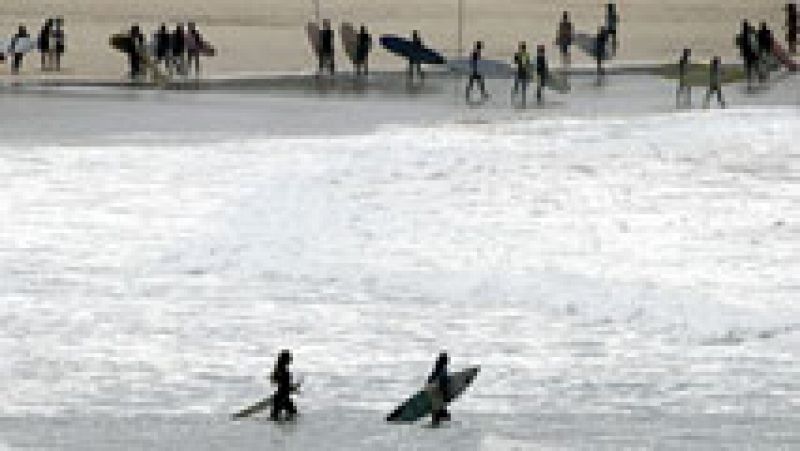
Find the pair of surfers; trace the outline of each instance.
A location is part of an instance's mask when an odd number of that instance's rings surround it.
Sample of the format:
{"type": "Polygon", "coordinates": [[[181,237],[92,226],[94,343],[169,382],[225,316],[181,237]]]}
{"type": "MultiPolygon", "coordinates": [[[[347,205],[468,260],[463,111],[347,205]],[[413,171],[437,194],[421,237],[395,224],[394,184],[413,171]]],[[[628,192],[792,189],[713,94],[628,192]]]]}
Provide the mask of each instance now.
{"type": "MultiPolygon", "coordinates": [[[[326,70],[332,76],[335,72],[334,41],[334,32],[332,28],[330,19],[323,19],[322,26],[319,30],[319,43],[317,56],[318,58],[318,73],[321,74],[326,70]]],[[[368,60],[371,38],[366,26],[362,24],[356,36],[356,48],[355,57],[353,62],[357,76],[366,76],[368,73],[368,60]]]]}
{"type": "MultiPolygon", "coordinates": [[[[536,75],[537,79],[536,100],[540,105],[543,101],[543,89],[550,76],[544,46],[539,44],[537,47],[536,58],[534,62],[527,50],[527,45],[524,41],[519,43],[518,49],[514,56],[514,66],[515,70],[514,85],[512,91],[512,97],[520,97],[521,106],[525,106],[527,98],[527,88],[532,76],[532,68],[536,75]]],[[[486,89],[484,77],[480,70],[480,62],[482,58],[483,42],[477,40],[471,54],[470,61],[470,74],[465,95],[467,102],[471,104],[473,90],[477,84],[480,91],[482,103],[490,97],[486,89]]]]}
{"type": "MultiPolygon", "coordinates": [[[[298,392],[301,384],[294,382],[289,366],[293,360],[291,352],[283,349],[279,354],[273,371],[270,376],[270,381],[277,387],[273,395],[270,415],[270,419],[274,421],[287,420],[292,420],[299,414],[292,400],[292,395],[298,392]]],[[[428,379],[425,389],[430,395],[432,403],[432,426],[438,426],[442,421],[450,419],[450,415],[446,408],[446,395],[449,390],[449,377],[448,368],[449,358],[447,352],[441,352],[428,379]]]]}

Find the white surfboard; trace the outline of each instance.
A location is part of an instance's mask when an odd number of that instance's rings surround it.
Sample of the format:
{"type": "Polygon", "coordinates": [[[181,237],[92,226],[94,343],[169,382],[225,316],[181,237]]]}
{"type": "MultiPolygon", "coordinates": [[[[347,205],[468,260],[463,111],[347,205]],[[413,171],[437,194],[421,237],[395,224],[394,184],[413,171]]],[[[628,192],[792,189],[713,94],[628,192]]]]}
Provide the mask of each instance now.
{"type": "Polygon", "coordinates": [[[19,53],[23,54],[27,53],[31,51],[33,47],[33,41],[28,37],[23,37],[16,41],[15,45],[11,45],[13,38],[8,41],[7,53],[10,54],[19,53]]]}

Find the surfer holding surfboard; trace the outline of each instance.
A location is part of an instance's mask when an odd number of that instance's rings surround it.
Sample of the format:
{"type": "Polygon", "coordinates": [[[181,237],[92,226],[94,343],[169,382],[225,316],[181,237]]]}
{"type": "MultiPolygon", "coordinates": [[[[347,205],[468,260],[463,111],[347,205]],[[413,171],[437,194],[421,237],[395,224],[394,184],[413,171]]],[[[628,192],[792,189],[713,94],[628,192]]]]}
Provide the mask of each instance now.
{"type": "Polygon", "coordinates": [[[270,377],[271,382],[278,387],[272,397],[272,409],[270,415],[270,420],[277,421],[281,419],[281,414],[285,412],[285,420],[292,420],[298,413],[296,408],[290,396],[299,389],[299,385],[293,382],[289,366],[292,362],[292,353],[288,350],[282,350],[279,355],[276,362],[275,367],[270,377]]]}

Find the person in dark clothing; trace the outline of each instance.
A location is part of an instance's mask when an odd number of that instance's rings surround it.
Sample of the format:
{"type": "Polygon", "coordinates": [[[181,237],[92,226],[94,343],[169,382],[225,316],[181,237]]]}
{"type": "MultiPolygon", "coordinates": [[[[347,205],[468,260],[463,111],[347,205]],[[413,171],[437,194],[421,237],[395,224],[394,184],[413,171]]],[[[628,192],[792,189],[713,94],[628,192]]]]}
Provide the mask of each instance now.
{"type": "Polygon", "coordinates": [[[785,25],[786,33],[786,40],[788,45],[788,49],[791,54],[795,54],[797,50],[798,22],[797,7],[797,3],[787,3],[784,8],[786,12],[786,21],[785,25]]]}
{"type": "Polygon", "coordinates": [[[477,41],[471,54],[470,61],[471,71],[465,94],[467,103],[471,103],[471,96],[474,85],[477,83],[481,93],[481,102],[485,101],[490,97],[486,90],[484,78],[479,69],[479,64],[482,57],[482,51],[483,45],[482,41],[477,41]]]}
{"type": "Polygon", "coordinates": [[[606,10],[606,24],[607,36],[611,41],[611,54],[616,55],[618,47],[618,40],[617,35],[619,19],[615,3],[608,3],[606,10]]]}
{"type": "Polygon", "coordinates": [[[54,57],[54,68],[57,72],[61,70],[61,59],[66,49],[66,38],[63,26],[63,17],[57,17],[54,22],[54,27],[52,31],[52,40],[51,47],[55,47],[50,49],[54,57]]]}
{"type": "Polygon", "coordinates": [[[450,415],[446,408],[449,390],[449,383],[448,364],[449,360],[447,352],[441,352],[436,361],[433,369],[427,381],[432,400],[432,426],[438,426],[442,420],[450,420],[450,415]]]}
{"type": "Polygon", "coordinates": [[[288,350],[282,350],[279,354],[273,371],[270,376],[270,381],[277,387],[272,399],[272,409],[270,415],[270,420],[277,421],[281,419],[281,414],[285,412],[285,419],[290,420],[294,418],[298,413],[296,408],[291,398],[292,393],[295,393],[299,389],[299,385],[293,382],[289,366],[292,362],[292,353],[288,350]]]}
{"type": "Polygon", "coordinates": [[[766,22],[762,21],[760,27],[756,33],[756,38],[758,46],[759,74],[759,79],[762,83],[769,79],[770,66],[773,60],[772,55],[773,39],[773,35],[766,22]]]}
{"type": "Polygon", "coordinates": [[[691,106],[691,87],[687,79],[688,73],[690,66],[691,49],[685,48],[679,61],[678,66],[678,86],[676,94],[676,107],[680,108],[683,106],[691,106]]]}
{"type": "Polygon", "coordinates": [[[708,108],[710,104],[710,100],[712,95],[716,94],[718,104],[723,108],[727,107],[721,89],[721,61],[719,56],[714,56],[710,64],[709,81],[709,86],[705,98],[704,107],[708,108]]]}
{"type": "Polygon", "coordinates": [[[186,43],[187,65],[186,73],[188,74],[193,68],[196,77],[200,77],[200,52],[203,45],[203,38],[196,25],[194,22],[189,22],[187,26],[186,43]]]}
{"type": "Polygon", "coordinates": [[[357,36],[355,70],[356,68],[356,76],[368,76],[368,59],[370,48],[371,37],[368,32],[366,27],[363,23],[357,36]]]}
{"type": "Polygon", "coordinates": [[[573,35],[573,25],[570,20],[568,12],[564,11],[562,16],[562,20],[559,24],[557,35],[557,44],[559,48],[561,56],[562,66],[567,68],[571,63],[570,46],[572,45],[573,35]]]}
{"type": "Polygon", "coordinates": [[[519,42],[518,51],[514,54],[515,76],[513,89],[512,92],[512,97],[520,96],[520,104],[523,108],[526,106],[527,98],[527,87],[530,80],[531,57],[527,50],[526,42],[519,42]]]}
{"type": "Polygon", "coordinates": [[[162,23],[155,35],[155,55],[158,62],[165,65],[165,67],[169,68],[170,48],[170,36],[166,24],[162,23]]]}
{"type": "Polygon", "coordinates": [[[537,48],[536,64],[537,82],[537,87],[536,96],[538,105],[543,103],[543,93],[545,85],[548,83],[548,77],[550,77],[545,51],[544,45],[538,45],[537,48]]]}
{"type": "Polygon", "coordinates": [[[141,32],[139,25],[133,25],[130,30],[131,46],[128,53],[131,78],[135,80],[141,77],[142,73],[141,61],[143,56],[142,53],[144,50],[144,37],[141,32]]]}
{"type": "Polygon", "coordinates": [[[740,51],[744,66],[747,81],[748,89],[752,88],[753,77],[756,67],[758,59],[757,48],[756,50],[757,43],[754,37],[754,33],[752,28],[747,20],[742,21],[742,27],[740,32],[736,38],[736,44],[740,51]]]}
{"type": "Polygon", "coordinates": [[[595,39],[595,56],[597,80],[597,85],[601,85],[605,74],[603,66],[603,62],[606,57],[607,49],[608,33],[606,27],[599,27],[597,35],[595,39]]]}
{"type": "Polygon", "coordinates": [[[50,47],[51,35],[53,27],[53,19],[47,19],[40,31],[37,40],[37,47],[40,53],[41,65],[41,70],[44,71],[50,70],[51,67],[50,62],[50,47]]]}
{"type": "Polygon", "coordinates": [[[319,43],[320,44],[318,57],[319,67],[319,73],[321,74],[326,67],[332,76],[335,71],[334,44],[334,33],[331,27],[330,19],[324,19],[322,29],[320,30],[319,43]]]}
{"type": "Polygon", "coordinates": [[[9,48],[12,49],[13,56],[12,69],[11,68],[12,74],[18,74],[22,66],[23,59],[24,57],[24,53],[17,51],[19,44],[22,39],[29,39],[30,37],[25,26],[24,25],[20,25],[16,34],[12,37],[9,48]]]}
{"type": "Polygon", "coordinates": [[[185,74],[185,61],[186,41],[186,37],[182,23],[177,25],[171,37],[171,48],[172,58],[171,65],[174,72],[178,74],[185,74]]]}
{"type": "MultiPolygon", "coordinates": [[[[422,63],[417,58],[409,58],[409,65],[408,80],[409,84],[413,84],[414,80],[414,73],[416,72],[418,76],[420,82],[424,81],[424,74],[422,70],[422,63]]],[[[420,49],[424,47],[418,30],[412,30],[412,43],[415,47],[420,49]]]]}

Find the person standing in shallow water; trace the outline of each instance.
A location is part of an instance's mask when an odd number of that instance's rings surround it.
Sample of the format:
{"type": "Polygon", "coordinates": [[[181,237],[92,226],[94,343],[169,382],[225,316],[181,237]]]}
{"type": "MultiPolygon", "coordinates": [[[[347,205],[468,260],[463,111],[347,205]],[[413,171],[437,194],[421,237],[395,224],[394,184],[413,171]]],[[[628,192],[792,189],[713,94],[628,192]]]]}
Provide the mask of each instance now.
{"type": "Polygon", "coordinates": [[[550,75],[547,62],[544,45],[538,45],[537,48],[536,64],[537,82],[537,90],[536,92],[537,104],[541,105],[544,101],[543,96],[544,87],[549,82],[548,78],[550,75]]]}
{"type": "Polygon", "coordinates": [[[572,45],[573,35],[573,25],[570,20],[568,11],[563,11],[562,19],[558,27],[556,44],[558,45],[560,51],[562,67],[566,68],[570,66],[571,62],[570,47],[572,45]]]}
{"type": "Polygon", "coordinates": [[[531,59],[530,55],[527,51],[527,46],[525,42],[519,42],[518,51],[514,54],[515,75],[514,84],[512,92],[512,97],[519,97],[520,105],[524,108],[527,102],[527,89],[530,78],[531,59]]]}
{"type": "Polygon", "coordinates": [[[450,420],[450,415],[446,408],[447,394],[449,391],[449,381],[448,366],[449,358],[447,352],[442,351],[439,355],[436,361],[433,369],[428,379],[428,384],[426,388],[431,396],[432,404],[432,426],[438,426],[444,420],[450,420]]]}
{"type": "Polygon", "coordinates": [[[676,94],[676,107],[680,108],[684,106],[691,107],[691,87],[687,78],[690,65],[691,49],[685,48],[679,61],[678,66],[678,86],[676,94]]]}
{"type": "Polygon", "coordinates": [[[485,101],[490,97],[486,90],[484,77],[480,72],[479,64],[482,57],[483,42],[477,41],[475,44],[470,60],[471,72],[467,86],[465,95],[467,103],[471,102],[473,86],[477,83],[480,90],[481,98],[481,102],[485,101]]]}
{"type": "Polygon", "coordinates": [[[293,360],[290,350],[282,350],[279,354],[273,371],[270,376],[270,381],[277,386],[276,390],[272,398],[272,409],[270,415],[270,420],[277,421],[283,419],[290,420],[297,416],[298,412],[290,396],[299,389],[299,384],[294,383],[289,367],[293,360]],[[286,415],[282,418],[283,412],[286,415]]]}
{"type": "Polygon", "coordinates": [[[704,105],[707,109],[710,105],[710,101],[712,96],[716,94],[718,105],[724,109],[726,105],[721,88],[721,61],[719,56],[713,57],[710,65],[709,78],[709,86],[705,98],[704,105]]]}

